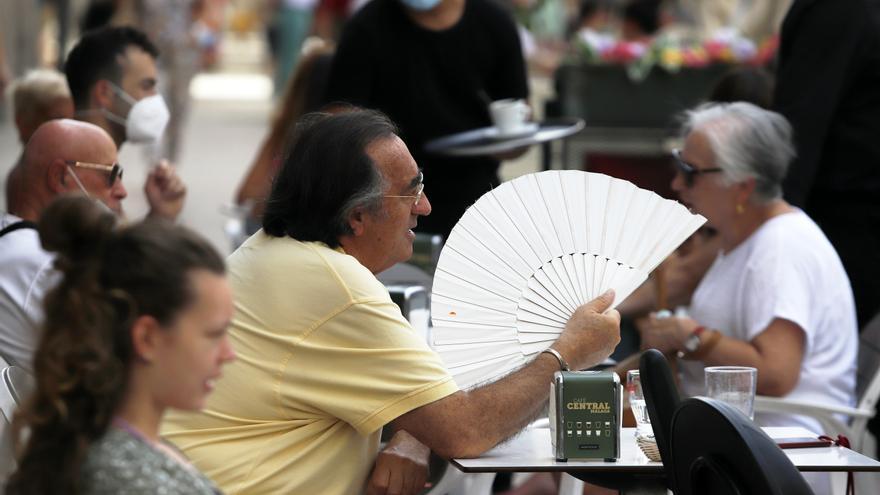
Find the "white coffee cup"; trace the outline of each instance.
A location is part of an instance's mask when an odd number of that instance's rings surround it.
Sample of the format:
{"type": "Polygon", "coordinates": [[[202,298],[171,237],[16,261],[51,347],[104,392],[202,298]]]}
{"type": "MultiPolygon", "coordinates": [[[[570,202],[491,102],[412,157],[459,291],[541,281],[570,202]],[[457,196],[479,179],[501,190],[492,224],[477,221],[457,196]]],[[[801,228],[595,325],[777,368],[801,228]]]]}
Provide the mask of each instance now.
{"type": "Polygon", "coordinates": [[[514,134],[522,130],[531,113],[530,107],[522,99],[503,99],[491,103],[489,107],[491,117],[495,127],[501,135],[510,134],[514,134]]]}

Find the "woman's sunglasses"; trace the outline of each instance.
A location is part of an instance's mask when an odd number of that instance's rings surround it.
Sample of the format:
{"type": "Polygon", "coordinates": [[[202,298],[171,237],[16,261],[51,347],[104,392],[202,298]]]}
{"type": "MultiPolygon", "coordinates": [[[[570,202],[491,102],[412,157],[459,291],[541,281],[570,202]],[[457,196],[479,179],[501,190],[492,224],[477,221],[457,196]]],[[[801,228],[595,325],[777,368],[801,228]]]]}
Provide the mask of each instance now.
{"type": "Polygon", "coordinates": [[[681,156],[681,149],[674,149],[672,153],[677,170],[682,174],[686,185],[689,188],[693,186],[696,175],[721,172],[724,170],[720,168],[715,168],[699,169],[683,160],[681,156]]]}

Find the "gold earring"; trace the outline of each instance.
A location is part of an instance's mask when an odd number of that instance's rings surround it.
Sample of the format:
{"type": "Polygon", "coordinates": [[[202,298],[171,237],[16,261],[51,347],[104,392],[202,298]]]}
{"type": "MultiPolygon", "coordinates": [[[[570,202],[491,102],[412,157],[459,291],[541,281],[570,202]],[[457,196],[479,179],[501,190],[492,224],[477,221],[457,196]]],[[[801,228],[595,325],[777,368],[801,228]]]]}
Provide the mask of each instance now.
{"type": "Polygon", "coordinates": [[[743,205],[741,204],[737,204],[736,206],[736,210],[737,214],[743,214],[745,211],[745,209],[743,205]]]}

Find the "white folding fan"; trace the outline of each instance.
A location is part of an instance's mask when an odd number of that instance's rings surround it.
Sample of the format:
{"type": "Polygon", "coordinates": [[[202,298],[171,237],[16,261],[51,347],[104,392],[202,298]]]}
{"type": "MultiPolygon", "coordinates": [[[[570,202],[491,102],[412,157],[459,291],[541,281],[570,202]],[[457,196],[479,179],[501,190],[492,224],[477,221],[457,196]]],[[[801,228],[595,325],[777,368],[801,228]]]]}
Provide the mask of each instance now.
{"type": "Polygon", "coordinates": [[[634,291],[657,265],[706,221],[702,216],[692,214],[682,205],[620,179],[579,171],[548,171],[521,176],[485,194],[468,209],[453,229],[443,249],[434,276],[431,309],[433,325],[432,344],[462,389],[499,377],[523,365],[554,342],[577,307],[613,287],[616,293],[615,306],[634,291]]]}

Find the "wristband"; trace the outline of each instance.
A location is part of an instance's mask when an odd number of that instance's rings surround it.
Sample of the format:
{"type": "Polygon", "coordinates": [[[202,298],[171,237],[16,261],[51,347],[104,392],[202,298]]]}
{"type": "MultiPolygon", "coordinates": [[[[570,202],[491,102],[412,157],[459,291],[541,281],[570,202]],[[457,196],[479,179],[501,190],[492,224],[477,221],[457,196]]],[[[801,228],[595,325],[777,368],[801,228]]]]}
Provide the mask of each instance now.
{"type": "Polygon", "coordinates": [[[706,329],[704,326],[698,326],[688,335],[683,344],[683,349],[679,349],[675,355],[681,360],[686,355],[697,351],[702,343],[700,336],[706,329]]]}
{"type": "Polygon", "coordinates": [[[690,360],[701,360],[710,353],[723,337],[722,333],[716,330],[708,330],[703,332],[706,337],[705,341],[701,343],[700,347],[696,351],[685,354],[683,358],[690,360]]]}
{"type": "Polygon", "coordinates": [[[567,363],[560,353],[554,349],[548,348],[540,352],[542,353],[546,353],[550,354],[556,358],[560,365],[561,371],[570,371],[569,367],[567,363]]]}

